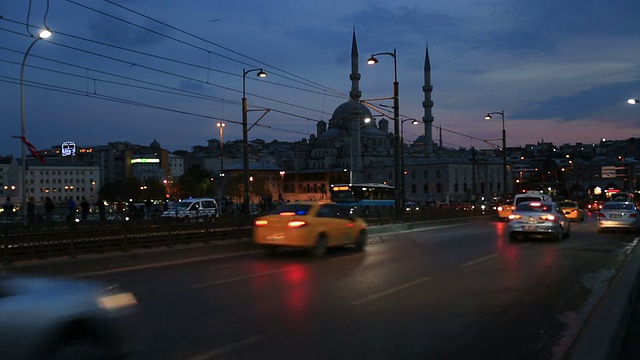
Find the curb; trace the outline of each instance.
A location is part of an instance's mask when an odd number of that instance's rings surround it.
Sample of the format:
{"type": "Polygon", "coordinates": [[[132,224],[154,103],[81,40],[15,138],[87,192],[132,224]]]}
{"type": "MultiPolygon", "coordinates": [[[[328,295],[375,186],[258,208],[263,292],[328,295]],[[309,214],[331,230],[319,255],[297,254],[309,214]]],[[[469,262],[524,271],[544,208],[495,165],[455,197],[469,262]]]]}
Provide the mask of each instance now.
{"type": "Polygon", "coordinates": [[[632,308],[636,301],[640,282],[638,278],[640,271],[640,251],[636,251],[636,246],[634,246],[631,255],[623,267],[619,275],[610,286],[604,297],[590,317],[587,324],[569,353],[569,360],[608,359],[616,359],[620,351],[631,313],[632,308]]]}

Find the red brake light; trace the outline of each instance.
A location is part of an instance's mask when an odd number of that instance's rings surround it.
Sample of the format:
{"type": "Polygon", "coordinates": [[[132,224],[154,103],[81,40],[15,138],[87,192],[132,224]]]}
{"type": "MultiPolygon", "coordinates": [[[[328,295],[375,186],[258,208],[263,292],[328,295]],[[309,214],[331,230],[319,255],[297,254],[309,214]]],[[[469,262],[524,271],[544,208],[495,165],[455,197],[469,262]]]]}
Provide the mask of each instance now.
{"type": "Polygon", "coordinates": [[[545,215],[541,215],[540,218],[542,220],[553,221],[555,220],[555,216],[551,214],[547,214],[545,215]]]}
{"type": "Polygon", "coordinates": [[[268,221],[267,220],[263,220],[259,219],[254,222],[255,227],[256,226],[264,226],[268,225],[268,221]]]}
{"type": "Polygon", "coordinates": [[[633,213],[629,215],[629,218],[636,218],[637,217],[637,213],[633,213]]]}
{"type": "Polygon", "coordinates": [[[298,228],[302,227],[307,226],[307,222],[303,220],[292,220],[294,221],[290,221],[287,225],[287,227],[292,228],[298,228]]]}
{"type": "Polygon", "coordinates": [[[521,219],[521,215],[514,214],[510,214],[508,218],[511,220],[516,220],[521,219]]]}

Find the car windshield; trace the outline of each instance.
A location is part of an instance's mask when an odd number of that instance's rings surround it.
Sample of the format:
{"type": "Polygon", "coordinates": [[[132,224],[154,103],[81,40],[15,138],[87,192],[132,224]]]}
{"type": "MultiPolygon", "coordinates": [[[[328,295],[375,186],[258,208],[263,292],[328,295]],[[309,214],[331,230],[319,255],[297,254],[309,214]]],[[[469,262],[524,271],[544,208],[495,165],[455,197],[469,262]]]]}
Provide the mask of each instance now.
{"type": "Polygon", "coordinates": [[[626,203],[608,202],[610,203],[605,203],[603,209],[620,210],[633,210],[635,206],[631,203],[626,203]]]}
{"type": "Polygon", "coordinates": [[[176,209],[181,210],[185,210],[189,208],[189,206],[193,203],[190,201],[182,201],[175,204],[174,204],[173,208],[176,209]]]}
{"type": "Polygon", "coordinates": [[[288,204],[280,207],[269,213],[269,215],[277,215],[287,213],[291,213],[297,215],[307,215],[312,206],[313,205],[307,204],[288,204]]]}
{"type": "Polygon", "coordinates": [[[551,204],[546,203],[532,202],[527,202],[525,203],[521,203],[517,206],[516,211],[537,212],[551,212],[553,208],[551,204]]]}

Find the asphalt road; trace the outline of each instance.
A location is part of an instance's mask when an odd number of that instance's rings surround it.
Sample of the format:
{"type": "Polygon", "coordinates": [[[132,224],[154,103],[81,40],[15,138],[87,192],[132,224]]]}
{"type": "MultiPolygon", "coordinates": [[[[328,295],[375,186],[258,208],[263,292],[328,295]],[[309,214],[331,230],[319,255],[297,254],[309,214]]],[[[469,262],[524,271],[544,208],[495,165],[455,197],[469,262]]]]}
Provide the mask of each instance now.
{"type": "Polygon", "coordinates": [[[564,359],[598,303],[634,248],[636,234],[621,233],[601,234],[596,233],[594,217],[585,222],[573,224],[571,237],[561,242],[541,241],[508,242],[505,223],[486,219],[469,219],[459,223],[440,224],[430,228],[370,237],[370,244],[362,254],[349,249],[339,249],[322,258],[314,258],[298,251],[285,251],[270,257],[256,250],[237,251],[228,255],[205,256],[195,261],[183,259],[157,265],[137,264],[106,271],[76,269],[76,275],[117,284],[135,293],[139,300],[140,359],[271,359],[294,358],[317,359],[454,359],[477,358],[506,359],[564,359]]]}

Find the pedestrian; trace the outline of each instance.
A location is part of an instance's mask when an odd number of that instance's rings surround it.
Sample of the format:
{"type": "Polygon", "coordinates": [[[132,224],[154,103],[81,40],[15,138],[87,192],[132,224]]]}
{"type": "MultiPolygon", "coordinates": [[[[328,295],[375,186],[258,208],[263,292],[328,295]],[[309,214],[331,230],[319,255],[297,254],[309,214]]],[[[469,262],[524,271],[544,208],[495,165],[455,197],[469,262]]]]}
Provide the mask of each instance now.
{"type": "Polygon", "coordinates": [[[71,222],[75,222],[75,218],[76,210],[77,207],[75,202],[72,196],[69,197],[67,208],[68,209],[67,220],[67,221],[71,222]]]}
{"type": "Polygon", "coordinates": [[[9,196],[7,196],[6,201],[3,206],[3,211],[4,215],[8,217],[12,217],[13,215],[14,209],[14,205],[9,196]]]}
{"type": "Polygon", "coordinates": [[[151,197],[148,197],[144,204],[145,206],[145,215],[146,219],[151,219],[152,217],[152,210],[153,204],[150,198],[151,197]]]}
{"type": "Polygon", "coordinates": [[[90,205],[86,198],[83,195],[82,200],[80,205],[81,209],[81,218],[83,222],[86,221],[87,221],[88,215],[90,211],[90,205]]]}
{"type": "Polygon", "coordinates": [[[27,218],[28,224],[34,224],[36,221],[36,208],[35,201],[34,197],[30,197],[27,202],[27,218]]]}
{"type": "Polygon", "coordinates": [[[45,220],[49,222],[53,220],[53,213],[55,209],[55,205],[54,203],[50,197],[46,197],[44,206],[47,219],[48,220],[45,220]]]}
{"type": "Polygon", "coordinates": [[[104,221],[105,219],[105,207],[104,200],[100,197],[99,197],[95,205],[98,207],[99,217],[101,221],[104,221]]]}

